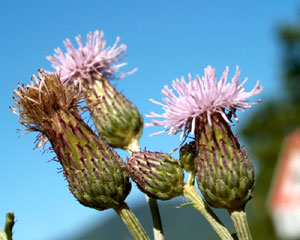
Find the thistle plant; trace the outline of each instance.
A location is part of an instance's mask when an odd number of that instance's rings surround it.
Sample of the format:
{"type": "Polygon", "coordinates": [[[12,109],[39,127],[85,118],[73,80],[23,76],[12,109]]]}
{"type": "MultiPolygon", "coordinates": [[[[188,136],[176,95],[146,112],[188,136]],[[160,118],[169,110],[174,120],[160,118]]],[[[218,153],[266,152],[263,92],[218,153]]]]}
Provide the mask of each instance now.
{"type": "MultiPolygon", "coordinates": [[[[77,50],[68,38],[64,43],[67,53],[57,47],[54,56],[47,56],[56,73],[40,70],[38,77],[34,75],[29,85],[18,85],[18,89],[14,90],[14,100],[16,107],[10,107],[20,118],[20,122],[28,132],[38,132],[37,143],[41,148],[49,142],[63,171],[71,192],[82,205],[99,210],[114,209],[128,227],[135,239],[149,239],[143,228],[125,202],[131,188],[130,177],[137,185],[138,189],[145,193],[151,211],[155,240],[164,240],[162,224],[156,199],[167,200],[180,196],[187,198],[196,209],[201,212],[222,240],[232,240],[233,237],[210,207],[223,208],[228,211],[233,221],[239,240],[251,240],[251,235],[246,216],[245,206],[251,198],[254,182],[254,168],[230,126],[233,117],[238,123],[236,111],[246,109],[261,101],[249,102],[247,99],[260,93],[262,89],[258,82],[250,92],[246,92],[244,88],[247,78],[240,84],[238,66],[231,82],[227,82],[229,70],[228,66],[217,83],[216,69],[209,66],[204,69],[204,77],[197,75],[194,80],[189,73],[187,83],[183,77],[172,82],[173,90],[166,85],[162,91],[164,103],[149,99],[162,107],[164,111],[161,115],[153,112],[146,116],[153,120],[145,126],[160,126],[166,129],[151,135],[156,135],[164,132],[172,136],[181,132],[180,138],[182,142],[179,147],[179,160],[174,159],[172,155],[161,152],[145,150],[141,152],[139,141],[143,131],[143,119],[135,105],[131,102],[111,84],[111,80],[121,78],[134,72],[121,73],[119,69],[127,63],[118,63],[124,59],[125,44],[119,45],[119,37],[112,47],[106,47],[102,32],[96,31],[87,35],[87,41],[84,45],[80,36],[76,37],[78,48],[77,50]],[[82,119],[81,114],[87,108],[98,134],[94,132],[90,126],[82,119]],[[125,163],[113,148],[120,148],[127,151],[130,155],[125,163]],[[193,138],[189,143],[184,142],[189,136],[193,138]],[[200,192],[195,188],[195,177],[200,192]],[[184,178],[186,172],[188,177],[184,178]]],[[[5,233],[0,231],[0,238],[7,240],[12,238],[5,229],[5,233]]]]}
{"type": "MultiPolygon", "coordinates": [[[[79,48],[75,48],[69,39],[63,42],[68,52],[64,54],[60,48],[55,49],[56,54],[53,57],[48,55],[47,59],[52,62],[52,66],[61,76],[61,81],[64,83],[81,87],[81,93],[84,97],[95,126],[97,130],[104,140],[112,147],[125,149],[130,153],[140,150],[139,143],[139,139],[142,135],[143,123],[143,119],[137,109],[124,95],[119,92],[110,84],[110,80],[123,77],[136,71],[135,69],[127,73],[120,73],[119,68],[127,64],[125,63],[116,64],[123,59],[123,54],[126,49],[126,45],[122,44],[118,47],[119,37],[113,46],[105,48],[106,43],[103,39],[103,32],[95,31],[94,34],[90,32],[87,36],[87,41],[84,47],[80,35],[75,38],[79,48]]],[[[150,208],[153,219],[154,231],[155,239],[164,240],[163,233],[159,211],[156,201],[150,198],[146,197],[150,208]]]]}
{"type": "Polygon", "coordinates": [[[38,137],[42,144],[49,141],[57,157],[57,161],[61,164],[64,175],[69,184],[69,188],[72,193],[82,205],[99,210],[103,210],[113,208],[121,217],[136,238],[148,239],[143,229],[124,201],[130,191],[131,187],[127,172],[123,166],[123,162],[117,153],[102,140],[101,136],[97,136],[91,129],[82,119],[79,112],[80,109],[79,104],[81,100],[79,96],[79,92],[74,85],[64,85],[56,74],[50,74],[40,71],[38,78],[34,75],[30,85],[22,86],[20,84],[18,89],[14,91],[15,96],[14,100],[17,107],[11,109],[20,116],[20,123],[24,125],[29,132],[36,131],[40,133],[38,137]]]}
{"type": "Polygon", "coordinates": [[[103,32],[95,31],[94,35],[90,32],[87,36],[87,41],[84,47],[80,35],[75,38],[79,48],[75,48],[68,38],[64,42],[67,52],[64,54],[60,48],[55,49],[56,54],[53,57],[48,55],[47,59],[52,62],[52,66],[61,77],[62,82],[74,85],[82,85],[81,91],[85,99],[92,118],[96,128],[106,142],[111,146],[115,148],[121,148],[127,150],[131,150],[131,146],[141,138],[143,123],[143,119],[135,106],[122,94],[117,91],[111,84],[109,80],[121,78],[136,71],[135,69],[127,73],[120,73],[119,68],[127,64],[125,63],[116,64],[124,58],[122,55],[126,49],[126,45],[122,44],[118,47],[119,37],[113,46],[105,48],[106,43],[103,39],[103,32]]]}
{"type": "Polygon", "coordinates": [[[260,101],[250,103],[244,100],[261,92],[262,88],[258,82],[251,92],[245,92],[243,86],[247,80],[247,77],[240,85],[238,79],[240,73],[237,66],[236,71],[231,83],[227,83],[229,69],[227,67],[218,83],[216,80],[216,71],[209,65],[205,70],[204,77],[200,78],[198,74],[194,80],[189,74],[189,83],[183,77],[179,80],[173,81],[173,89],[178,93],[177,97],[172,90],[165,86],[162,92],[166,97],[164,99],[165,104],[149,99],[153,102],[162,106],[165,111],[163,114],[157,114],[153,112],[147,117],[155,118],[159,117],[165,119],[161,121],[155,120],[147,126],[162,126],[166,128],[164,131],[155,133],[157,134],[165,132],[171,135],[181,131],[181,138],[186,137],[190,134],[194,134],[196,146],[195,150],[197,182],[198,186],[206,201],[211,205],[215,207],[227,209],[232,217],[239,239],[251,239],[250,231],[248,226],[244,209],[246,204],[250,199],[254,181],[254,170],[252,165],[233,133],[229,124],[232,116],[238,121],[236,114],[236,110],[241,110],[249,108],[252,104],[256,104],[260,101]]]}

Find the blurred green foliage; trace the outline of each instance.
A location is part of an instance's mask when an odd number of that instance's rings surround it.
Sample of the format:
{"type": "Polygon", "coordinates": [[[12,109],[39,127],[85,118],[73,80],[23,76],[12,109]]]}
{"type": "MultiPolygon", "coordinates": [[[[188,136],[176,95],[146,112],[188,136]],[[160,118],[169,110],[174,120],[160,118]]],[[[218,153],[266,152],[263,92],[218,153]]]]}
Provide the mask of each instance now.
{"type": "Polygon", "coordinates": [[[271,240],[276,238],[271,222],[267,207],[267,200],[274,170],[281,150],[282,143],[286,135],[300,126],[300,22],[283,26],[279,30],[279,34],[281,46],[281,62],[282,66],[281,70],[282,74],[281,78],[282,82],[281,92],[272,99],[263,99],[263,103],[259,106],[257,110],[248,120],[243,126],[240,132],[246,143],[247,149],[251,156],[256,159],[259,170],[257,176],[255,189],[250,206],[251,217],[250,224],[251,230],[253,235],[253,239],[266,239],[271,240]]]}

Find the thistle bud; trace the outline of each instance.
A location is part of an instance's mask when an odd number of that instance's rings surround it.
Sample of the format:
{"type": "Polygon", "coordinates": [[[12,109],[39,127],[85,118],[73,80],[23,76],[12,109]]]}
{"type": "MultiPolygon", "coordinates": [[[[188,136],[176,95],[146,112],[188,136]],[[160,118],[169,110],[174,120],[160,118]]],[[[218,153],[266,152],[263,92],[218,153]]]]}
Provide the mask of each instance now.
{"type": "Polygon", "coordinates": [[[157,199],[166,200],[182,195],[184,183],[184,176],[183,171],[179,163],[175,160],[168,154],[156,152],[143,151],[145,152],[134,152],[131,157],[127,159],[128,163],[127,162],[126,168],[128,171],[129,175],[132,179],[137,185],[140,190],[145,193],[149,196],[157,199]]]}
{"type": "Polygon", "coordinates": [[[124,149],[128,150],[129,146],[135,141],[136,141],[141,137],[143,128],[143,119],[134,104],[133,104],[114,88],[107,79],[101,79],[99,75],[93,85],[88,85],[86,90],[84,90],[88,107],[97,130],[101,134],[103,138],[111,147],[124,149]]]}
{"type": "Polygon", "coordinates": [[[64,174],[69,184],[69,189],[82,205],[101,210],[117,206],[123,202],[130,191],[131,186],[126,171],[123,167],[123,162],[116,152],[109,147],[100,137],[96,135],[86,123],[81,118],[78,105],[80,101],[79,96],[74,86],[70,85],[65,86],[61,82],[58,76],[54,74],[50,75],[40,72],[40,79],[34,76],[36,83],[34,84],[32,80],[30,85],[24,87],[19,85],[19,89],[14,91],[16,97],[15,102],[19,110],[12,108],[14,112],[18,112],[21,124],[27,127],[27,131],[36,131],[40,132],[39,139],[46,139],[50,142],[59,162],[62,166],[64,174]]]}
{"type": "Polygon", "coordinates": [[[250,200],[254,182],[254,170],[253,166],[247,157],[245,152],[239,143],[237,138],[233,134],[229,125],[220,114],[214,113],[216,114],[211,115],[211,124],[208,123],[207,117],[199,117],[195,133],[196,137],[197,167],[197,180],[198,186],[207,202],[217,208],[224,208],[231,211],[243,208],[247,202],[250,200]]]}
{"type": "Polygon", "coordinates": [[[196,148],[195,141],[193,141],[191,142],[186,144],[180,148],[180,161],[184,169],[188,172],[195,172],[196,166],[196,148]]]}

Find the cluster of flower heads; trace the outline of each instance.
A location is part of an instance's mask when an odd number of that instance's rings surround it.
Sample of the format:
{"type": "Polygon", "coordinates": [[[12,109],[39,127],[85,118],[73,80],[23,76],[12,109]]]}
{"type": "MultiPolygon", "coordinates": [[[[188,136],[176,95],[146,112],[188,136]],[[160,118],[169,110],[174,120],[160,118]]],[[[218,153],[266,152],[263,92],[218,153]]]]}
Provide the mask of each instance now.
{"type": "Polygon", "coordinates": [[[124,59],[123,53],[126,49],[126,45],[122,44],[118,46],[119,40],[119,36],[113,46],[105,48],[106,43],[103,39],[104,34],[98,30],[93,33],[91,32],[87,34],[87,41],[84,47],[80,34],[76,38],[79,49],[75,48],[68,38],[64,42],[67,52],[64,54],[60,48],[55,49],[54,57],[48,55],[47,59],[51,62],[53,67],[60,76],[62,83],[69,82],[73,84],[78,84],[78,80],[81,79],[92,83],[94,74],[98,74],[100,77],[109,78],[113,78],[119,73],[121,78],[136,71],[135,69],[127,73],[120,73],[119,68],[127,64],[123,63],[115,64],[124,59]]]}
{"type": "MultiPolygon", "coordinates": [[[[19,89],[14,91],[16,108],[11,108],[13,112],[20,116],[20,122],[30,131],[38,131],[41,146],[49,140],[62,166],[71,191],[81,204],[100,210],[111,208],[120,209],[131,188],[128,175],[136,182],[139,188],[150,196],[164,200],[182,195],[186,197],[184,178],[182,166],[193,176],[197,171],[197,183],[204,197],[212,206],[225,208],[231,210],[240,210],[250,198],[253,189],[254,177],[254,169],[230,128],[231,114],[238,121],[235,111],[247,109],[260,101],[249,102],[245,99],[262,92],[259,80],[250,92],[246,92],[244,88],[247,78],[240,84],[238,66],[231,83],[227,82],[229,67],[224,72],[217,83],[216,70],[210,66],[204,69],[204,77],[196,76],[195,80],[188,74],[189,82],[183,77],[172,82],[173,90],[166,85],[162,91],[164,104],[150,98],[153,103],[161,105],[165,113],[159,114],[152,112],[147,117],[165,119],[161,121],[155,119],[146,126],[164,126],[166,130],[154,134],[165,132],[171,135],[182,131],[181,138],[195,132],[197,119],[204,119],[205,127],[212,126],[213,131],[206,131],[203,127],[195,141],[183,146],[180,153],[181,165],[168,154],[145,151],[133,152],[124,169],[124,163],[120,157],[111,147],[119,147],[129,151],[142,134],[143,120],[136,108],[111,86],[108,81],[119,74],[123,76],[135,72],[120,73],[119,68],[127,63],[119,63],[126,48],[124,44],[118,45],[119,37],[112,47],[105,48],[102,32],[96,31],[87,35],[87,43],[83,45],[80,35],[76,39],[79,48],[75,49],[70,40],[63,41],[67,51],[65,55],[60,48],[56,48],[54,57],[48,56],[57,74],[52,74],[43,71],[39,72],[39,78],[35,76],[30,85],[19,85],[19,89]],[[100,136],[95,133],[82,119],[80,113],[81,92],[85,91],[84,96],[100,136]],[[81,89],[82,82],[86,86],[81,89]]],[[[226,238],[230,238],[230,232],[226,238]]]]}
{"type": "Polygon", "coordinates": [[[198,74],[194,80],[189,73],[188,77],[190,82],[185,81],[184,77],[175,80],[172,85],[174,90],[177,92],[177,95],[166,85],[162,91],[162,94],[166,96],[163,100],[166,104],[150,99],[154,103],[162,106],[164,113],[160,114],[152,112],[146,117],[155,118],[165,118],[161,121],[153,119],[151,123],[146,124],[146,126],[162,126],[168,129],[151,135],[155,135],[164,132],[170,135],[176,134],[180,131],[182,131],[181,137],[186,136],[191,132],[193,134],[195,130],[196,119],[200,116],[207,117],[208,123],[211,124],[211,115],[215,113],[221,114],[225,121],[230,122],[230,118],[226,111],[227,110],[234,115],[237,122],[238,120],[235,114],[235,110],[241,110],[249,108],[250,106],[259,102],[248,102],[246,99],[259,93],[262,91],[262,87],[258,81],[254,88],[249,92],[245,92],[244,85],[247,80],[247,78],[239,85],[239,77],[240,73],[237,65],[236,72],[230,84],[227,81],[229,69],[228,66],[223,73],[219,82],[217,82],[216,74],[216,70],[209,65],[204,71],[204,77],[200,78],[198,74]]]}

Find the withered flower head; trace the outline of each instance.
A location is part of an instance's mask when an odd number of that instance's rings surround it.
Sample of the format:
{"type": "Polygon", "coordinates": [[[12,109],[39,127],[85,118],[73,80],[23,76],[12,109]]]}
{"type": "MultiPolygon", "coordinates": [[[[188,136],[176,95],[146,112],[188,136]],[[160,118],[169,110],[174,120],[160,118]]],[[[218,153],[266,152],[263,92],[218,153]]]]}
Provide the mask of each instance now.
{"type": "Polygon", "coordinates": [[[56,74],[46,74],[43,70],[39,70],[39,78],[35,75],[31,78],[30,85],[23,86],[25,85],[18,84],[18,89],[14,90],[15,97],[12,97],[17,108],[11,107],[9,108],[20,117],[20,123],[26,127],[28,131],[39,131],[44,135],[45,129],[49,128],[49,123],[52,117],[59,111],[63,110],[72,112],[72,114],[78,115],[79,108],[79,104],[81,100],[78,92],[74,86],[62,84],[58,75],[56,74]]]}
{"type": "Polygon", "coordinates": [[[19,115],[21,124],[25,125],[28,131],[37,131],[41,133],[40,139],[45,139],[49,140],[56,155],[58,160],[62,166],[64,174],[69,184],[69,188],[73,194],[79,201],[82,205],[101,210],[116,207],[123,202],[130,191],[131,186],[126,171],[123,167],[123,162],[119,155],[104,142],[100,137],[96,135],[80,116],[78,104],[80,100],[79,96],[73,86],[69,85],[63,85],[60,80],[58,75],[53,74],[49,75],[41,71],[39,74],[39,78],[35,76],[30,85],[24,86],[19,85],[19,89],[14,91],[15,95],[15,103],[18,109],[12,108],[13,111],[19,115]]]}

